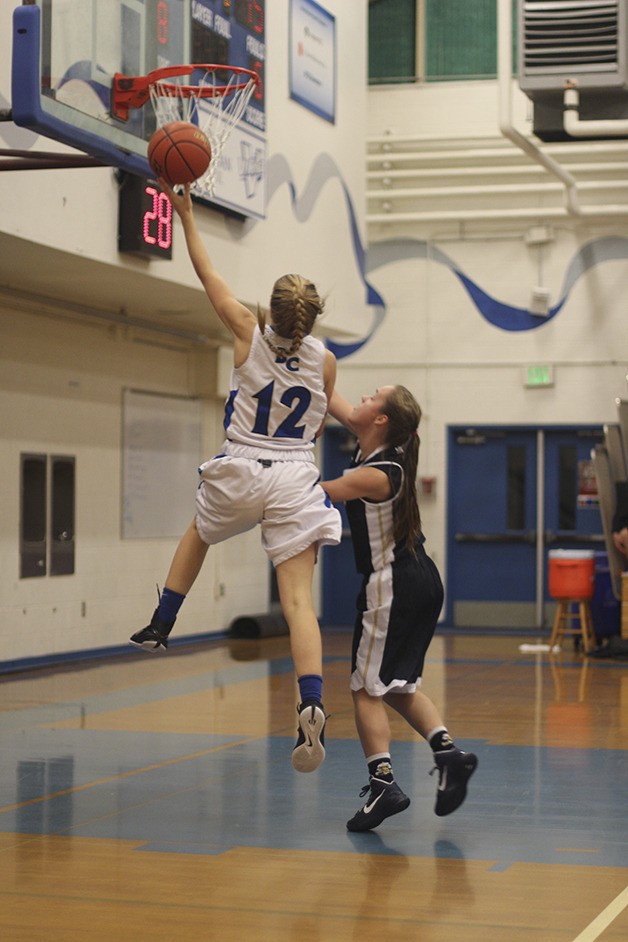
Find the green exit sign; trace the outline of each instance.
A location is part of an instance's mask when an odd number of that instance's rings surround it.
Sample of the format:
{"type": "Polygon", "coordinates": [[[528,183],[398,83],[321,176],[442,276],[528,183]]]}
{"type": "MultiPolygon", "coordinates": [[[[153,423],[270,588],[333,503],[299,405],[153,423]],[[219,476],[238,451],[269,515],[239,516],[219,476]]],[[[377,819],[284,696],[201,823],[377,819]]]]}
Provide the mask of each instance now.
{"type": "Polygon", "coordinates": [[[524,385],[527,387],[550,387],[554,385],[554,371],[552,366],[545,364],[536,364],[532,365],[528,365],[525,369],[524,385]]]}

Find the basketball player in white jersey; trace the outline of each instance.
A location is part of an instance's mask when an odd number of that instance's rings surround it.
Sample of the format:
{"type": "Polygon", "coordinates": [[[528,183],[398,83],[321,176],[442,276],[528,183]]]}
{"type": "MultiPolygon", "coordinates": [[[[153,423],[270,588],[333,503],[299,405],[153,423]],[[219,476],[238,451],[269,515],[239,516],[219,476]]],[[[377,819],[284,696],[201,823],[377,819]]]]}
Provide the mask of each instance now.
{"type": "Polygon", "coordinates": [[[325,712],[322,703],[322,641],[312,599],[312,581],[318,546],[340,543],[341,523],[339,514],[320,485],[313,444],[322,427],[337,375],[334,355],[309,334],[324,306],[314,285],[299,275],[284,275],[275,283],[270,301],[270,326],[259,309],[257,318],[237,298],[211,263],[195,223],[189,185],[182,196],[159,180],[181,219],[191,262],[218,316],[234,337],[234,365],[224,419],[226,438],[220,453],[202,465],[195,517],[178,545],[150,625],[131,636],[131,643],[148,651],[164,651],[179,609],[200,571],[209,546],[260,525],[263,547],[275,568],[282,610],[289,627],[291,650],[299,687],[298,738],[291,758],[295,769],[302,772],[314,771],[324,759],[325,712]]]}

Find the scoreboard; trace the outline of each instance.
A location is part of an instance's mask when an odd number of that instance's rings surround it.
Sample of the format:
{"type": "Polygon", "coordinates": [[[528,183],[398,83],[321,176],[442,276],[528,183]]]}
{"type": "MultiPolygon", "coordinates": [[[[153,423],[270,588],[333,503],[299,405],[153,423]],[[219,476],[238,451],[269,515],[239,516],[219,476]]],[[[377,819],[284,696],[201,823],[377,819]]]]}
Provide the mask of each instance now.
{"type": "MultiPolygon", "coordinates": [[[[148,0],[146,28],[146,70],[183,63],[208,63],[241,67],[256,72],[262,79],[247,107],[242,120],[232,132],[216,170],[215,195],[210,201],[198,187],[192,190],[197,199],[218,205],[237,214],[263,218],[265,210],[266,121],[265,110],[265,0],[183,0],[185,7],[181,9],[182,0],[148,0]]],[[[195,83],[194,74],[188,81],[195,83]]]]}

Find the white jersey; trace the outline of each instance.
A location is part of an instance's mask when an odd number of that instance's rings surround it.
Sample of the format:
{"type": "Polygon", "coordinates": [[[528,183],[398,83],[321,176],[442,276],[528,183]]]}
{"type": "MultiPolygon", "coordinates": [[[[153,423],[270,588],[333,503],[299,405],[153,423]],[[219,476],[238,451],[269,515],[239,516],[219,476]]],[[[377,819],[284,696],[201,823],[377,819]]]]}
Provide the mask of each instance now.
{"type": "MultiPolygon", "coordinates": [[[[226,453],[247,455],[236,446],[255,447],[282,453],[286,459],[313,460],[314,438],[326,415],[328,403],[324,388],[325,347],[320,341],[308,335],[303,340],[297,352],[286,357],[274,354],[257,328],[253,334],[250,351],[246,360],[241,366],[232,370],[230,394],[225,406],[224,426],[227,438],[226,453]]],[[[276,346],[288,344],[267,325],[266,329],[276,346]]]]}

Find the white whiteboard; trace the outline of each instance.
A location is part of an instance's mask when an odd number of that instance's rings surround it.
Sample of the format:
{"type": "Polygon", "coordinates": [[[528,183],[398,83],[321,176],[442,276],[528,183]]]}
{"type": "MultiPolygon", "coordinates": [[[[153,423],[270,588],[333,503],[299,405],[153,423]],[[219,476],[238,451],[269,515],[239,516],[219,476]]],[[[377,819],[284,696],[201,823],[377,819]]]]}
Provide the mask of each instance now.
{"type": "Polygon", "coordinates": [[[123,393],[122,496],[122,538],[178,537],[183,534],[194,516],[201,437],[199,400],[126,389],[123,393]]]}

